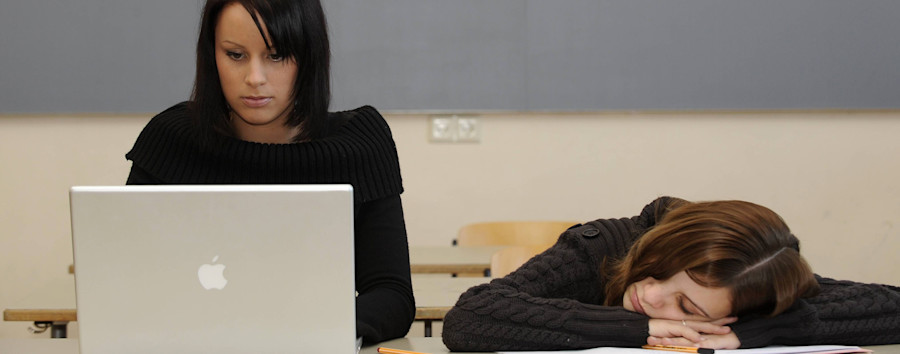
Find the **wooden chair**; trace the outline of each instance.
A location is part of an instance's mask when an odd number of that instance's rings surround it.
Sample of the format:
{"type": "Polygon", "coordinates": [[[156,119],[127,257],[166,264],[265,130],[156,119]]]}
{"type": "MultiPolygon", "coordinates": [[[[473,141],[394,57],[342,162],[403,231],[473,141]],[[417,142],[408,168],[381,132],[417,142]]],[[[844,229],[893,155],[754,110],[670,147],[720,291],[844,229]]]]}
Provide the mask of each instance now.
{"type": "Polygon", "coordinates": [[[502,221],[500,222],[482,222],[465,225],[459,230],[454,244],[458,246],[488,246],[499,245],[522,246],[543,246],[547,249],[554,244],[561,233],[579,222],[569,221],[502,221]]]}
{"type": "Polygon", "coordinates": [[[520,267],[531,258],[547,249],[547,247],[539,246],[512,246],[503,249],[493,254],[491,261],[491,273],[492,277],[499,278],[503,277],[514,271],[520,267]]]}
{"type": "MultiPolygon", "coordinates": [[[[557,240],[560,234],[568,228],[578,223],[573,221],[501,221],[497,222],[484,222],[468,224],[459,229],[457,237],[454,241],[454,245],[462,247],[485,246],[524,246],[528,248],[532,256],[552,246],[557,240]]],[[[529,256],[503,274],[504,275],[515,269],[531,256],[529,256]]],[[[502,277],[492,270],[489,274],[484,276],[502,277]]],[[[458,274],[455,276],[481,276],[476,274],[458,274]]]]}

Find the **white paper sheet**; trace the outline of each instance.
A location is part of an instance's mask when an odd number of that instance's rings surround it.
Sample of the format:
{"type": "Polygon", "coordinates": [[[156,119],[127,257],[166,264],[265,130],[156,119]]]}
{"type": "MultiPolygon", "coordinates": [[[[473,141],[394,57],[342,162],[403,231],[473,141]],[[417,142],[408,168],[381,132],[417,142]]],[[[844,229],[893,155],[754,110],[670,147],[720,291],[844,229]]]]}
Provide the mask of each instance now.
{"type": "MultiPolygon", "coordinates": [[[[870,352],[871,351],[852,346],[822,345],[816,346],[777,346],[761,348],[730,350],[716,350],[714,354],[819,354],[854,353],[870,352]]],[[[568,351],[533,351],[501,352],[501,354],[540,354],[563,353],[594,354],[677,354],[677,352],[636,348],[602,347],[589,349],[568,351]]]]}

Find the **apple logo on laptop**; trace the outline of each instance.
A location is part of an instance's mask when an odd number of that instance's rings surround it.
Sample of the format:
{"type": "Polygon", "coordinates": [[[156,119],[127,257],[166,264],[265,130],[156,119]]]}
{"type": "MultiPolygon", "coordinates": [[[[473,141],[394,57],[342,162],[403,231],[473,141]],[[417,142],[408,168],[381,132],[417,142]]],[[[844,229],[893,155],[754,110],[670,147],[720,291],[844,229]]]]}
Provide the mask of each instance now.
{"type": "MultiPolygon", "coordinates": [[[[202,264],[198,270],[198,277],[201,284],[206,290],[215,289],[220,290],[224,288],[227,283],[227,280],[224,275],[225,264],[202,264]]],[[[217,255],[213,258],[212,263],[216,262],[219,256],[217,255]]]]}

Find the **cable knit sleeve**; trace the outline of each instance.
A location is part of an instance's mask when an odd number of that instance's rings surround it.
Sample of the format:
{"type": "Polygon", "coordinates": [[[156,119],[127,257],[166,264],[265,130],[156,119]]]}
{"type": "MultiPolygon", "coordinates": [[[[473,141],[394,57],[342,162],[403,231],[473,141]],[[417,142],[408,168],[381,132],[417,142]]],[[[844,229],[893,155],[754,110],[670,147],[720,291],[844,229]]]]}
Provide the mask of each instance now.
{"type": "Polygon", "coordinates": [[[731,326],[740,340],[742,347],[758,347],[770,345],[806,345],[823,343],[849,345],[876,345],[900,343],[900,288],[888,285],[860,283],[817,277],[822,290],[817,296],[801,300],[789,311],[773,318],[762,318],[743,320],[731,326]]]}
{"type": "Polygon", "coordinates": [[[641,217],[629,219],[609,219],[599,220],[567,230],[554,246],[530,260],[520,268],[506,277],[472,288],[463,294],[455,306],[444,319],[443,340],[448,348],[454,351],[551,350],[577,349],[604,346],[638,346],[645,343],[648,335],[648,318],[620,307],[603,306],[604,288],[600,272],[603,261],[608,256],[617,257],[625,253],[640,232],[641,217]]]}

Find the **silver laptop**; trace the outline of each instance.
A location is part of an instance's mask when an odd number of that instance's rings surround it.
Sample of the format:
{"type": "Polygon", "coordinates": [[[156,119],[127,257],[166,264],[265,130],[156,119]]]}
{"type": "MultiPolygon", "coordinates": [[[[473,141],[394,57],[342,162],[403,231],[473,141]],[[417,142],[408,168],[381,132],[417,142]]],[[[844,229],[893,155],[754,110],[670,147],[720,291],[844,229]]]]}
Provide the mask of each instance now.
{"type": "Polygon", "coordinates": [[[141,353],[356,353],[352,188],[348,185],[281,185],[199,186],[133,186],[73,187],[70,192],[79,339],[82,354],[141,353]]]}

